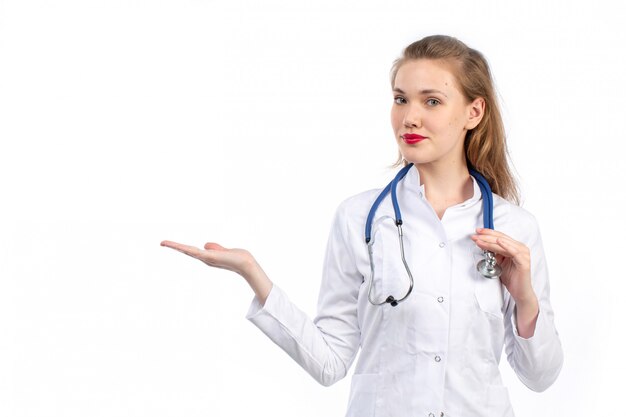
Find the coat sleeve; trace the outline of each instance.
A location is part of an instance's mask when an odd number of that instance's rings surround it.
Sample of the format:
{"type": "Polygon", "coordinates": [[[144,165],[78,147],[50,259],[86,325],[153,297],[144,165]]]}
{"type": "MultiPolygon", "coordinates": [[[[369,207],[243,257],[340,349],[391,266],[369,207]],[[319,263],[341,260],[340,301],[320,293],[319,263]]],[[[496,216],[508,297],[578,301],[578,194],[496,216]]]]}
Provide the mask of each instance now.
{"type": "Polygon", "coordinates": [[[360,345],[360,332],[357,315],[357,299],[360,286],[364,279],[357,270],[352,250],[348,244],[346,207],[344,202],[338,209],[333,221],[327,245],[321,285],[318,302],[318,312],[316,317],[312,320],[288,299],[285,293],[274,284],[263,307],[255,295],[246,317],[289,355],[316,380],[324,386],[329,386],[346,376],[360,345]]]}
{"type": "Polygon", "coordinates": [[[534,334],[528,339],[519,336],[517,329],[515,302],[511,296],[506,309],[505,322],[505,348],[508,362],[520,380],[531,390],[539,392],[546,390],[557,379],[563,364],[563,352],[559,336],[554,323],[554,314],[549,298],[550,292],[548,276],[548,270],[543,247],[542,239],[536,219],[531,215],[532,222],[530,239],[527,243],[531,253],[531,281],[539,303],[539,311],[534,334]]]}

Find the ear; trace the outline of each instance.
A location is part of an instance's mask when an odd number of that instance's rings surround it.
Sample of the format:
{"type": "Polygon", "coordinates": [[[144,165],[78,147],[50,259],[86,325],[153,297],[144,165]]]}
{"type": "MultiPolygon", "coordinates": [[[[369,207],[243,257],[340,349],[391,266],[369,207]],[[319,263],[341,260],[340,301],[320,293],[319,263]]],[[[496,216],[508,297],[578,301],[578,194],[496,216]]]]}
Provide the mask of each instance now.
{"type": "Polygon", "coordinates": [[[468,113],[468,118],[465,127],[468,130],[474,129],[478,125],[482,119],[484,115],[485,105],[485,101],[483,97],[478,97],[472,102],[467,105],[468,113]]]}

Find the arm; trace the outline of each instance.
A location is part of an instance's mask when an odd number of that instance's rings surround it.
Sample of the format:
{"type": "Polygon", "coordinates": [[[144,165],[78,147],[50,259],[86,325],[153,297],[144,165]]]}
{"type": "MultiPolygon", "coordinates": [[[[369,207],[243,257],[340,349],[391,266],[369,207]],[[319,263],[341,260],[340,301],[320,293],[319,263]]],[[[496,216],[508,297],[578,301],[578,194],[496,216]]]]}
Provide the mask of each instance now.
{"type": "MultiPolygon", "coordinates": [[[[354,360],[360,344],[360,332],[357,316],[357,306],[358,292],[363,279],[356,268],[354,258],[346,238],[347,226],[345,204],[337,210],[328,241],[318,302],[318,313],[313,321],[292,303],[281,289],[274,285],[264,301],[258,295],[264,292],[259,291],[253,300],[246,317],[262,331],[322,385],[329,386],[343,378],[354,360]]],[[[264,278],[253,278],[254,274],[247,277],[248,282],[264,282],[264,278]]],[[[257,272],[258,277],[263,275],[257,272]]]]}
{"type": "Polygon", "coordinates": [[[363,279],[356,268],[354,258],[346,239],[347,229],[347,218],[344,204],[337,210],[328,242],[318,305],[318,316],[313,320],[289,301],[285,293],[270,280],[251,254],[243,249],[225,248],[216,243],[206,243],[203,249],[171,241],[162,241],[161,245],[171,248],[202,261],[210,266],[230,270],[242,276],[248,283],[255,294],[246,317],[287,353],[322,385],[328,386],[344,378],[360,346],[360,331],[357,318],[357,306],[358,292],[363,279]]]}
{"type": "Polygon", "coordinates": [[[505,338],[505,347],[508,361],[519,378],[526,386],[535,391],[544,391],[554,382],[560,371],[563,361],[563,355],[558,333],[554,325],[552,309],[549,298],[548,272],[540,233],[535,217],[528,213],[525,217],[520,217],[517,221],[529,220],[522,228],[529,231],[524,243],[515,240],[502,232],[483,228],[477,229],[478,234],[471,237],[480,248],[490,250],[496,253],[496,257],[502,268],[500,279],[506,290],[508,300],[504,318],[505,338]]]}
{"type": "Polygon", "coordinates": [[[554,315],[549,297],[550,292],[547,266],[540,232],[536,221],[533,216],[532,232],[528,245],[530,250],[531,266],[531,282],[535,297],[529,297],[530,300],[518,300],[517,306],[514,298],[510,297],[505,314],[505,349],[508,361],[520,380],[529,388],[534,391],[543,391],[553,384],[560,372],[563,362],[563,353],[559,336],[554,324],[554,315]]]}

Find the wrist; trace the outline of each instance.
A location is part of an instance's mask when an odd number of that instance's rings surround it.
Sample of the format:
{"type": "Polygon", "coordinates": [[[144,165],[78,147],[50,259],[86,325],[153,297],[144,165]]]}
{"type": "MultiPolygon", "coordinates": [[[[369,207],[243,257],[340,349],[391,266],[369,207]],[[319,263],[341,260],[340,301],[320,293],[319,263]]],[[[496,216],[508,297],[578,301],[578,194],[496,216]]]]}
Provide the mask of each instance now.
{"type": "Polygon", "coordinates": [[[251,255],[250,258],[245,261],[241,271],[239,273],[246,281],[252,289],[263,306],[272,288],[273,284],[261,267],[251,255]]]}
{"type": "Polygon", "coordinates": [[[538,300],[534,291],[530,290],[529,292],[525,294],[514,299],[516,306],[520,309],[526,310],[534,308],[538,308],[538,300]]]}
{"type": "Polygon", "coordinates": [[[258,274],[259,269],[261,269],[255,258],[250,254],[242,263],[237,273],[243,277],[247,282],[256,274],[258,274]]]}

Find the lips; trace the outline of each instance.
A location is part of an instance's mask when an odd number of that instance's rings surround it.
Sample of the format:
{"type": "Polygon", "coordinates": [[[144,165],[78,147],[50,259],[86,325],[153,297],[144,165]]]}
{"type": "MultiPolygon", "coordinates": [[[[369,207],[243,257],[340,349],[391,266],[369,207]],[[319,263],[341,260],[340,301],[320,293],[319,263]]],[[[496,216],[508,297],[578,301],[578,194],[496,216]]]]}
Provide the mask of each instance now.
{"type": "Polygon", "coordinates": [[[409,144],[413,144],[421,141],[427,138],[417,134],[408,134],[408,133],[401,136],[405,142],[409,144]]]}

